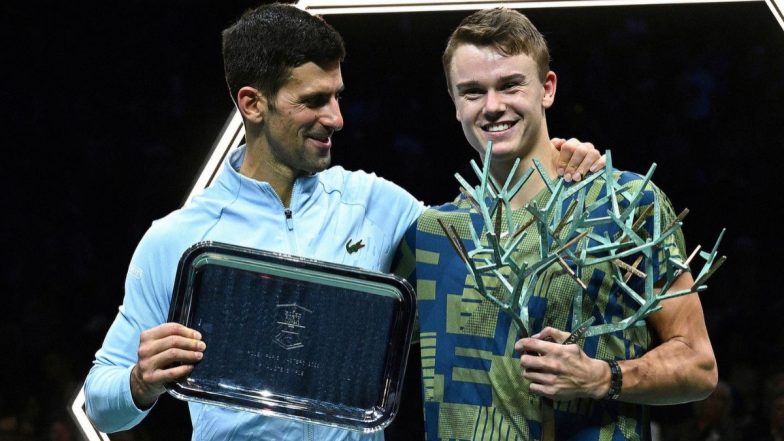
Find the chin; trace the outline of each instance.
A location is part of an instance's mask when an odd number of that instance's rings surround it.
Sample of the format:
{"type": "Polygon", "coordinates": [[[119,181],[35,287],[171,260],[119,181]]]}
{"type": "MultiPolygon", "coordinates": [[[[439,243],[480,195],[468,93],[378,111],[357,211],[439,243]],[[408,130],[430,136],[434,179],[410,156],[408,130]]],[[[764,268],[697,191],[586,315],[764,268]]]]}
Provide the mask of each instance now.
{"type": "MultiPolygon", "coordinates": [[[[500,160],[513,160],[516,158],[521,156],[517,149],[511,148],[502,145],[499,147],[493,146],[493,159],[500,160]]],[[[481,153],[484,158],[486,149],[485,148],[481,153]]]]}
{"type": "Polygon", "coordinates": [[[327,156],[328,157],[318,159],[313,165],[310,170],[311,174],[313,173],[317,173],[325,170],[330,167],[331,161],[331,157],[327,156]]]}

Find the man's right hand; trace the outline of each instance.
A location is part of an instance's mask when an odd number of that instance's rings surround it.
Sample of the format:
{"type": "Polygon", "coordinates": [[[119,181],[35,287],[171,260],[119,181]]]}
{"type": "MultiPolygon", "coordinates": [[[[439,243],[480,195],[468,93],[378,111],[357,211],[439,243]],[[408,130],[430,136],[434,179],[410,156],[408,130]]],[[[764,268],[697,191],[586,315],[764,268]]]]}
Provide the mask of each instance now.
{"type": "Polygon", "coordinates": [[[165,390],[164,384],[172,382],[187,375],[192,371],[194,364],[200,360],[206,347],[199,332],[176,323],[165,323],[141,333],[138,354],[138,362],[133,368],[131,374],[131,390],[135,404],[141,409],[149,408],[165,390]]]}

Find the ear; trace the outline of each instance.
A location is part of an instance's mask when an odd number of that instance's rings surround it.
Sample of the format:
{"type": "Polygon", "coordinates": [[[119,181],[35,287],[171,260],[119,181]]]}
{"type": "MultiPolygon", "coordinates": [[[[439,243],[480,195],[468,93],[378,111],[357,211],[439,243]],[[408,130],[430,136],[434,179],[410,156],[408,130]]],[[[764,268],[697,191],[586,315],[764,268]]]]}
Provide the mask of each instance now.
{"type": "Polygon", "coordinates": [[[245,86],[238,91],[237,98],[237,106],[241,114],[246,121],[258,124],[262,122],[268,108],[267,103],[267,99],[259,90],[249,86],[245,86]]]}
{"type": "Polygon", "coordinates": [[[556,91],[557,79],[556,74],[552,71],[548,71],[545,78],[543,86],[544,87],[543,106],[546,109],[550,108],[553,105],[556,91]]]}
{"type": "Polygon", "coordinates": [[[455,108],[455,118],[459,121],[461,121],[460,116],[460,111],[459,109],[452,90],[451,87],[447,86],[447,91],[452,102],[455,108]]]}

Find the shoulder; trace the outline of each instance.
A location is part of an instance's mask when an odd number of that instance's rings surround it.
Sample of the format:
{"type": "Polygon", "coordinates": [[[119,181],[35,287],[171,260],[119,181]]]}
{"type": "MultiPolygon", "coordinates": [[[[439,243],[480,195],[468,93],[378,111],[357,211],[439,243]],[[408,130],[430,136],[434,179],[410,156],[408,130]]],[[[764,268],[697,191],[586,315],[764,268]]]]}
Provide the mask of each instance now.
{"type": "Polygon", "coordinates": [[[371,195],[381,193],[406,198],[416,199],[411,194],[401,187],[396,184],[373,173],[369,173],[362,170],[352,171],[339,166],[336,166],[319,173],[319,182],[325,191],[330,192],[336,191],[342,192],[345,199],[358,198],[365,199],[371,195]]]}
{"type": "Polygon", "coordinates": [[[195,236],[199,237],[203,234],[202,230],[209,228],[211,225],[209,220],[216,219],[219,215],[219,209],[214,209],[212,204],[205,204],[203,200],[193,200],[187,205],[171,212],[162,218],[153,221],[145,236],[166,242],[189,236],[195,236]]]}
{"type": "Polygon", "coordinates": [[[340,190],[344,188],[356,185],[371,184],[380,178],[374,173],[370,173],[360,170],[355,171],[347,170],[340,166],[334,166],[318,173],[319,183],[326,189],[331,189],[340,190]]]}
{"type": "Polygon", "coordinates": [[[213,218],[198,206],[190,205],[174,211],[152,223],[140,241],[132,259],[132,264],[144,267],[157,267],[170,266],[173,262],[177,262],[184,251],[189,247],[203,238],[205,233],[213,224],[208,220],[213,218]]]}
{"type": "Polygon", "coordinates": [[[616,171],[616,177],[618,184],[625,186],[631,190],[638,191],[641,189],[645,192],[645,196],[651,197],[656,197],[665,196],[661,189],[651,180],[646,180],[644,176],[634,172],[626,171],[616,171]]]}
{"type": "MultiPolygon", "coordinates": [[[[654,203],[656,200],[669,202],[665,194],[653,181],[638,173],[630,171],[616,170],[612,174],[612,183],[619,198],[619,204],[624,205],[634,198],[639,194],[639,205],[643,206],[654,203]]],[[[606,197],[608,188],[606,173],[602,173],[586,185],[587,189],[587,201],[597,200],[606,197]]],[[[578,185],[572,185],[571,192],[575,193],[584,186],[578,185]]]]}
{"type": "MultiPolygon", "coordinates": [[[[618,170],[617,169],[612,171],[612,180],[617,184],[631,188],[637,189],[646,184],[644,175],[632,171],[618,170]]],[[[607,182],[608,177],[606,172],[602,171],[590,184],[591,188],[605,187],[607,182]]],[[[574,183],[570,186],[579,186],[579,183],[574,183]]]]}
{"type": "Polygon", "coordinates": [[[427,208],[419,218],[416,224],[416,229],[420,232],[441,235],[443,234],[442,224],[446,226],[454,226],[458,231],[461,237],[469,237],[470,234],[467,229],[472,221],[470,204],[460,195],[458,198],[451,202],[427,208]]]}
{"type": "Polygon", "coordinates": [[[424,204],[400,186],[373,173],[368,173],[364,171],[349,171],[337,166],[329,169],[319,174],[319,184],[325,193],[339,197],[340,204],[364,208],[365,216],[375,223],[402,223],[404,229],[411,225],[424,209],[424,204]]]}
{"type": "Polygon", "coordinates": [[[445,203],[444,204],[432,206],[425,210],[422,217],[427,217],[432,219],[439,218],[450,217],[456,215],[465,215],[470,214],[471,206],[462,196],[458,196],[454,201],[445,203]]]}

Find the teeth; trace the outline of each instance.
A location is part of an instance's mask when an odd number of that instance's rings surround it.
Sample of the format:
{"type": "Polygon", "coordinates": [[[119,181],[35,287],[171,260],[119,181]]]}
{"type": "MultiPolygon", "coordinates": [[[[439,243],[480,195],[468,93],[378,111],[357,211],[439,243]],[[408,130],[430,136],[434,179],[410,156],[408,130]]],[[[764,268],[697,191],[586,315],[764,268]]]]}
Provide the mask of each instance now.
{"type": "Polygon", "coordinates": [[[487,126],[485,130],[491,132],[496,132],[505,130],[511,127],[511,125],[507,123],[501,123],[497,124],[494,124],[487,126]]]}

